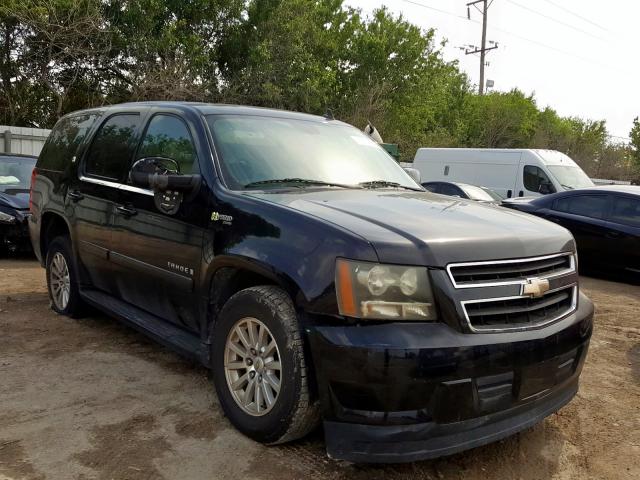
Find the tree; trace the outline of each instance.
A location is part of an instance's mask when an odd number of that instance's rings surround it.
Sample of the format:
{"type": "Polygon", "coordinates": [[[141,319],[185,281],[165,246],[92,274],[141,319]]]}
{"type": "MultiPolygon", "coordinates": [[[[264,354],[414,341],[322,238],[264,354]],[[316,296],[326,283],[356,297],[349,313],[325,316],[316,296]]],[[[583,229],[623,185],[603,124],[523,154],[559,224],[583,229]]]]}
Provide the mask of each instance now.
{"type": "Polygon", "coordinates": [[[460,143],[471,147],[494,148],[528,148],[532,143],[537,124],[538,112],[533,96],[527,96],[519,90],[515,89],[507,93],[494,92],[490,94],[481,96],[469,94],[463,107],[464,111],[463,117],[465,121],[460,130],[460,143]]]}
{"type": "Polygon", "coordinates": [[[102,8],[104,19],[111,29],[113,44],[107,60],[99,68],[107,81],[106,96],[112,101],[161,99],[182,100],[207,100],[216,96],[219,88],[219,74],[218,50],[229,28],[240,21],[244,2],[240,0],[161,0],[104,0],[102,8]]]}
{"type": "Polygon", "coordinates": [[[406,156],[412,158],[418,147],[435,143],[442,144],[454,144],[451,133],[457,123],[460,107],[469,90],[466,76],[459,71],[457,64],[444,61],[440,50],[434,43],[434,30],[423,31],[400,16],[396,17],[383,8],[375,11],[370,19],[361,20],[356,27],[351,42],[346,44],[343,66],[339,73],[339,114],[349,122],[362,127],[370,120],[381,130],[386,141],[398,143],[406,156]]]}
{"type": "Polygon", "coordinates": [[[539,110],[534,97],[517,90],[477,96],[457,63],[443,60],[444,41],[437,43],[435,29],[423,30],[405,18],[380,7],[369,16],[337,0],[0,0],[0,122],[20,126],[51,127],[62,114],[83,108],[124,101],[169,99],[248,104],[321,114],[331,109],[335,117],[362,128],[372,121],[387,142],[399,143],[403,159],[410,159],[421,146],[552,148],[572,156],[589,174],[625,178],[630,176],[630,159],[632,154],[640,177],[640,127],[636,118],[631,134],[632,148],[609,142],[605,122],[559,115],[551,106],[539,110]]]}
{"type": "Polygon", "coordinates": [[[74,91],[92,82],[96,58],[109,48],[108,34],[101,16],[99,0],[4,0],[0,6],[0,20],[3,32],[1,39],[3,55],[1,66],[2,87],[8,112],[3,116],[13,123],[35,126],[48,126],[65,112],[65,105],[74,91]]]}
{"type": "Polygon", "coordinates": [[[324,113],[328,107],[336,107],[334,100],[338,86],[338,77],[344,47],[351,37],[358,17],[353,10],[342,6],[342,0],[257,0],[249,3],[246,20],[232,28],[221,48],[221,68],[226,84],[221,93],[222,99],[227,101],[303,111],[313,113],[324,113]]]}
{"type": "Polygon", "coordinates": [[[640,122],[638,117],[636,117],[633,122],[632,128],[629,134],[630,140],[631,156],[634,173],[637,179],[640,179],[640,122]]]}

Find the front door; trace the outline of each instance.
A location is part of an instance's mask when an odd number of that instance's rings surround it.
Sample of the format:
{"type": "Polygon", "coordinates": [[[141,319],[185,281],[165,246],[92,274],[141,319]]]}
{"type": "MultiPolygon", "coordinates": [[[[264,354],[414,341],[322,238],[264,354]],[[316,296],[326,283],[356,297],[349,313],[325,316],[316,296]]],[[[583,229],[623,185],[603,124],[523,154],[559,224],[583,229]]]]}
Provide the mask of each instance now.
{"type": "MultiPolygon", "coordinates": [[[[110,258],[118,269],[117,284],[119,297],[161,318],[191,330],[197,330],[198,300],[195,293],[195,284],[199,276],[204,230],[208,224],[206,195],[199,191],[184,194],[175,211],[168,212],[159,206],[159,200],[153,191],[134,186],[129,182],[120,188],[114,214],[113,251],[110,258]]],[[[193,140],[192,130],[186,121],[177,115],[157,111],[150,118],[133,163],[142,158],[161,157],[175,161],[181,174],[196,174],[200,172],[197,150],[193,140]]]]}
{"type": "Polygon", "coordinates": [[[524,165],[522,168],[522,183],[523,187],[517,193],[518,197],[538,196],[546,194],[555,193],[555,188],[548,176],[540,167],[532,165],[524,165]]]}

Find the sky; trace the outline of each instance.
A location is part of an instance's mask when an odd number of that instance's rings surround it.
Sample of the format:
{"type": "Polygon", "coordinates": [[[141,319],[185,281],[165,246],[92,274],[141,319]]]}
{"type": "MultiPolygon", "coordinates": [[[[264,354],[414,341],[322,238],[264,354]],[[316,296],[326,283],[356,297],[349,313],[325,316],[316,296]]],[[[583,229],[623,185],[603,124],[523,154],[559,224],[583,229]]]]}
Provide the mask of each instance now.
{"type": "MultiPolygon", "coordinates": [[[[507,91],[516,87],[528,94],[533,92],[539,107],[551,106],[562,116],[578,116],[594,120],[606,120],[608,129],[614,140],[626,141],[634,118],[640,115],[640,54],[636,48],[640,43],[640,0],[609,0],[605,2],[592,0],[494,0],[489,8],[487,40],[496,41],[499,48],[486,54],[489,66],[485,68],[485,78],[495,81],[494,90],[507,91]]],[[[467,0],[347,0],[345,4],[360,8],[366,14],[383,5],[396,14],[402,13],[405,18],[423,28],[435,28],[437,40],[448,39],[443,53],[446,60],[458,60],[461,69],[467,73],[474,84],[479,82],[479,56],[466,54],[457,47],[481,44],[482,14],[471,6],[471,22],[467,18],[467,0]]]]}

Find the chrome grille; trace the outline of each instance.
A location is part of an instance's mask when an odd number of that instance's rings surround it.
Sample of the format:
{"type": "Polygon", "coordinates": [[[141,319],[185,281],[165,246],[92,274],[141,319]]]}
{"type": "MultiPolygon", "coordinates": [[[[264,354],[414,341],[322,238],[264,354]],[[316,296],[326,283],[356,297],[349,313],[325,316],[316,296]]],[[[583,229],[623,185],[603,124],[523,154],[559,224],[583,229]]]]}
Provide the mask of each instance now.
{"type": "Polygon", "coordinates": [[[486,262],[476,262],[452,264],[447,269],[454,286],[461,288],[507,284],[533,277],[547,278],[570,273],[575,270],[574,258],[572,254],[567,253],[527,259],[505,260],[486,262]]]}
{"type": "Polygon", "coordinates": [[[538,328],[560,319],[576,309],[578,296],[578,279],[575,256],[571,253],[560,253],[553,255],[520,259],[473,262],[451,264],[447,266],[447,272],[457,292],[457,296],[465,319],[471,331],[480,333],[497,332],[538,328]]]}
{"type": "Polygon", "coordinates": [[[562,317],[574,308],[577,292],[577,286],[570,286],[556,291],[550,292],[539,298],[532,298],[519,296],[477,301],[468,301],[463,303],[467,321],[474,331],[488,331],[522,329],[537,327],[550,323],[562,317]]]}

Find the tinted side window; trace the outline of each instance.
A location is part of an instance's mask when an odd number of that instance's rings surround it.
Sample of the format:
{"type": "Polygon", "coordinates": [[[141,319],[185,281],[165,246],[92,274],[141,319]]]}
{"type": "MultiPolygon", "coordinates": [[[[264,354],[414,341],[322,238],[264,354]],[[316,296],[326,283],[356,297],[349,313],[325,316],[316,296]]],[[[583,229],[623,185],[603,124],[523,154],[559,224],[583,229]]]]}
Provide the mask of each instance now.
{"type": "Polygon", "coordinates": [[[540,185],[544,183],[551,184],[548,176],[543,170],[536,166],[526,165],[523,172],[523,182],[526,189],[530,191],[536,192],[540,192],[540,185]]]}
{"type": "Polygon", "coordinates": [[[185,174],[197,173],[198,169],[195,150],[191,136],[185,123],[180,119],[174,116],[158,114],[152,118],[143,139],[141,147],[136,158],[154,157],[153,156],[170,158],[176,161],[180,168],[180,173],[185,174]]]}
{"type": "Polygon", "coordinates": [[[88,113],[62,118],[54,127],[45,144],[39,157],[37,166],[44,169],[62,171],[70,162],[72,158],[76,154],[78,147],[84,140],[89,130],[95,121],[98,115],[97,113],[88,113]]]}
{"type": "Polygon", "coordinates": [[[640,200],[629,197],[618,196],[614,196],[612,210],[610,220],[614,222],[629,226],[640,227],[640,200]]]}
{"type": "Polygon", "coordinates": [[[442,194],[452,196],[458,196],[463,197],[463,193],[456,187],[452,185],[445,184],[441,184],[439,188],[439,192],[442,194]]]}
{"type": "Polygon", "coordinates": [[[135,145],[134,138],[140,119],[139,114],[118,114],[109,118],[101,127],[94,139],[89,152],[85,166],[85,170],[87,174],[118,180],[122,179],[131,159],[135,145]]]}
{"type": "Polygon", "coordinates": [[[436,193],[437,191],[437,185],[435,184],[423,184],[423,187],[428,191],[436,193]]]}
{"type": "Polygon", "coordinates": [[[592,218],[601,219],[603,218],[607,207],[607,195],[578,195],[574,196],[565,197],[556,201],[554,206],[554,210],[558,211],[592,218]]]}

